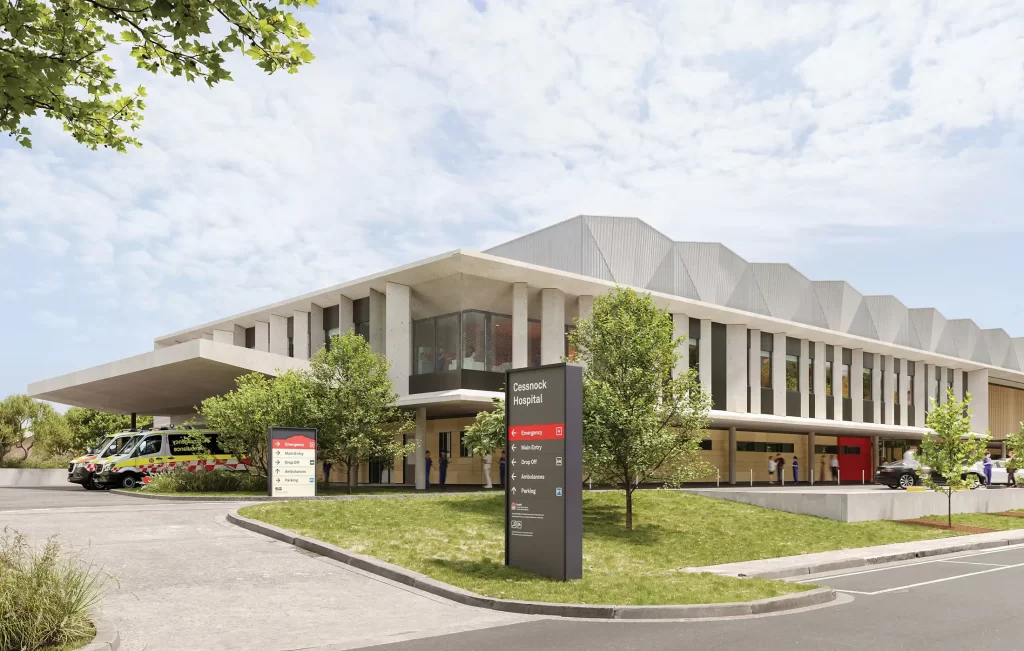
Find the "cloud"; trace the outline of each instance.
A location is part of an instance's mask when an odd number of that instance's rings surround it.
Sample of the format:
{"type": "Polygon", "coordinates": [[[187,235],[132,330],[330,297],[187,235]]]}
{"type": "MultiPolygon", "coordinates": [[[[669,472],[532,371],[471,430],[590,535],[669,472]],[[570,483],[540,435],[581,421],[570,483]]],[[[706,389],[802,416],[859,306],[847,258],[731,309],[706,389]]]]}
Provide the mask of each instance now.
{"type": "MultiPolygon", "coordinates": [[[[140,72],[117,55],[126,86],[143,82],[149,90],[147,118],[139,135],[146,148],[125,155],[85,151],[54,124],[33,119],[34,150],[0,143],[0,231],[10,243],[38,242],[46,254],[59,257],[71,311],[100,310],[93,340],[103,339],[105,325],[142,309],[148,338],[457,247],[481,248],[579,213],[638,215],[673,238],[723,241],[749,259],[800,263],[838,244],[831,234],[861,228],[864,252],[884,229],[955,233],[989,228],[1019,236],[1024,126],[1024,9],[1013,3],[788,3],[740,1],[703,3],[583,1],[380,3],[356,0],[303,13],[315,36],[316,61],[296,75],[266,76],[236,56],[229,61],[235,81],[214,89],[140,72]]],[[[42,273],[53,261],[0,259],[0,277],[42,273]]]]}
{"type": "Polygon", "coordinates": [[[77,318],[73,316],[64,314],[58,314],[49,310],[40,310],[35,312],[33,316],[36,322],[41,325],[48,328],[60,330],[69,330],[73,328],[77,325],[77,318]]]}

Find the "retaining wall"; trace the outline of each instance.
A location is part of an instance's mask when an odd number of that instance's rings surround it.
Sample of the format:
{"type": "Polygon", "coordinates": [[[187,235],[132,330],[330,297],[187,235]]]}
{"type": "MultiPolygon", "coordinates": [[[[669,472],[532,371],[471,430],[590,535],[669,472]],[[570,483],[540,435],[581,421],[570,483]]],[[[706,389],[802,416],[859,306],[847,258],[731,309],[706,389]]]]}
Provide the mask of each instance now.
{"type": "Polygon", "coordinates": [[[20,468],[0,468],[0,487],[45,487],[66,486],[70,485],[67,481],[68,473],[66,469],[42,469],[20,468]]]}

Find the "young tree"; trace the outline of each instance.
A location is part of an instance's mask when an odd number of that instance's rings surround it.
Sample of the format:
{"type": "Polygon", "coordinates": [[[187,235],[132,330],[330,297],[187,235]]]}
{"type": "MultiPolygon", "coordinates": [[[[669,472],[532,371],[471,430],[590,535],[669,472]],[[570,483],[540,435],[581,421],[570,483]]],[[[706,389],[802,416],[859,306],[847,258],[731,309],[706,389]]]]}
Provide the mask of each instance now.
{"type": "MultiPolygon", "coordinates": [[[[71,440],[67,444],[68,451],[82,451],[94,445],[103,438],[131,428],[131,415],[115,414],[85,408],[71,407],[63,416],[69,427],[71,440]]],[[[136,426],[140,429],[152,426],[153,420],[151,416],[138,416],[136,426]]]]}
{"type": "Polygon", "coordinates": [[[705,429],[709,424],[710,396],[701,387],[694,369],[674,379],[672,375],[684,340],[673,336],[672,316],[654,304],[649,294],[640,295],[632,289],[616,287],[609,294],[595,298],[592,317],[577,321],[577,329],[570,333],[570,344],[575,351],[572,360],[585,363],[583,378],[583,442],[584,468],[595,480],[622,486],[626,494],[626,529],[633,527],[632,497],[638,483],[651,480],[663,481],[671,485],[706,474],[708,467],[700,458],[699,447],[705,429]]]}
{"type": "Polygon", "coordinates": [[[468,427],[462,436],[462,443],[475,454],[482,455],[505,447],[506,439],[505,412],[505,401],[497,398],[492,400],[494,409],[490,411],[483,411],[478,413],[473,424],[468,427]]]}
{"type": "Polygon", "coordinates": [[[34,434],[37,429],[45,429],[49,420],[61,418],[50,405],[33,399],[27,395],[21,394],[14,394],[0,401],[0,463],[15,448],[21,449],[27,458],[28,452],[25,445],[29,432],[34,434]]]}
{"type": "Polygon", "coordinates": [[[1007,434],[1004,440],[1008,449],[1013,452],[1013,456],[1005,462],[1007,468],[1016,472],[1024,468],[1024,422],[1020,422],[1018,432],[1007,434]]]}
{"type": "Polygon", "coordinates": [[[964,471],[985,457],[986,439],[976,437],[971,431],[970,420],[970,410],[971,395],[967,393],[963,402],[957,401],[952,389],[947,389],[947,401],[940,405],[933,398],[930,412],[926,420],[927,427],[931,430],[923,438],[917,454],[917,459],[922,468],[927,468],[929,472],[922,472],[922,479],[928,487],[947,496],[948,526],[952,529],[951,512],[951,495],[955,491],[971,487],[964,471]],[[939,477],[946,479],[946,484],[939,483],[939,477]]]}
{"type": "Polygon", "coordinates": [[[396,458],[413,453],[416,443],[404,444],[399,441],[400,434],[415,426],[410,413],[393,405],[398,397],[388,376],[389,364],[385,357],[373,353],[363,337],[351,331],[343,335],[331,337],[330,347],[319,350],[312,358],[306,380],[311,399],[312,425],[318,428],[318,453],[320,458],[343,466],[347,472],[349,493],[357,481],[357,473],[360,463],[377,459],[390,466],[396,458]]]}
{"type": "Polygon", "coordinates": [[[218,432],[218,443],[220,447],[240,460],[247,459],[250,470],[262,476],[267,475],[268,431],[270,427],[312,427],[311,405],[307,383],[303,375],[293,371],[288,371],[274,379],[255,372],[236,378],[237,388],[221,396],[212,397],[203,401],[200,411],[205,418],[207,428],[218,432]]]}
{"type": "Polygon", "coordinates": [[[121,88],[109,53],[126,44],[138,68],[205,82],[209,87],[232,78],[224,65],[226,53],[240,53],[252,59],[268,74],[284,69],[291,73],[314,58],[305,44],[310,34],[304,23],[298,22],[288,8],[316,5],[316,0],[0,0],[0,133],[6,132],[25,147],[31,147],[30,130],[22,124],[25,118],[38,114],[60,121],[75,140],[95,150],[99,146],[125,151],[127,145],[141,146],[130,133],[138,128],[143,118],[145,90],[142,86],[129,93],[121,88]]]}

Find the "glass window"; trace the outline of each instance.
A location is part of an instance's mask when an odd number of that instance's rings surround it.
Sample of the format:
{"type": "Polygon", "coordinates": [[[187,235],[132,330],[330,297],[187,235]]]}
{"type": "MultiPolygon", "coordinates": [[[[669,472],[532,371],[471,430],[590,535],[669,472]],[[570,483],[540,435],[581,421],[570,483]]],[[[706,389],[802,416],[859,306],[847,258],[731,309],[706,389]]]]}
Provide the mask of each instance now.
{"type": "Polygon", "coordinates": [[[737,451],[750,452],[787,453],[793,453],[795,449],[794,444],[789,443],[737,441],[737,451]]]}
{"type": "Polygon", "coordinates": [[[760,356],[761,365],[760,372],[761,377],[760,379],[762,388],[772,388],[772,378],[771,353],[767,351],[761,351],[760,356]]]}
{"type": "Polygon", "coordinates": [[[825,361],[825,390],[826,396],[833,396],[832,380],[833,382],[832,373],[833,362],[829,361],[825,361]]]}
{"type": "Polygon", "coordinates": [[[538,320],[528,320],[528,367],[536,367],[541,365],[541,322],[538,320]]]}
{"type": "Polygon", "coordinates": [[[899,371],[900,367],[900,363],[897,358],[894,362],[894,387],[892,399],[894,404],[900,404],[899,397],[900,375],[899,371]]]}
{"type": "Polygon", "coordinates": [[[808,367],[808,389],[810,394],[814,394],[814,377],[815,359],[810,357],[808,367]]]}
{"type": "Polygon", "coordinates": [[[414,374],[425,374],[435,372],[434,345],[435,319],[423,319],[413,323],[413,342],[415,361],[414,374]]]}
{"type": "Polygon", "coordinates": [[[688,339],[688,367],[699,372],[699,341],[696,339],[688,339]]]}
{"type": "Polygon", "coordinates": [[[571,358],[575,351],[570,345],[569,335],[572,331],[576,330],[576,326],[572,325],[566,325],[565,328],[564,355],[571,358]]]}
{"type": "Polygon", "coordinates": [[[913,375],[909,375],[908,377],[907,406],[914,406],[914,398],[913,400],[915,378],[913,375]]]}
{"type": "Polygon", "coordinates": [[[451,454],[451,432],[440,432],[438,435],[438,452],[441,453],[441,452],[446,453],[449,457],[451,454]]]}
{"type": "Polygon", "coordinates": [[[325,346],[329,352],[331,346],[331,341],[332,337],[336,336],[340,336],[341,333],[340,328],[337,327],[333,328],[325,329],[324,333],[325,339],[325,346]]]}
{"type": "Polygon", "coordinates": [[[487,354],[486,317],[485,313],[474,311],[465,311],[462,316],[462,368],[466,370],[476,370],[483,371],[488,370],[486,358],[487,354]]]}
{"type": "Polygon", "coordinates": [[[162,435],[157,435],[153,436],[149,436],[145,439],[141,443],[133,456],[138,457],[154,455],[159,454],[161,449],[162,435]]]}
{"type": "Polygon", "coordinates": [[[464,438],[465,436],[465,431],[460,433],[460,457],[468,458],[472,456],[472,451],[466,447],[464,438]]]}
{"type": "Polygon", "coordinates": [[[816,454],[828,454],[835,455],[839,453],[839,447],[836,445],[816,445],[815,450],[816,454]]]}
{"type": "Polygon", "coordinates": [[[786,391],[799,392],[799,357],[791,355],[786,355],[786,391]]]}
{"type": "Polygon", "coordinates": [[[459,369],[459,342],[460,338],[459,327],[459,314],[451,314],[437,317],[435,321],[435,353],[434,366],[435,372],[440,372],[459,369]]]}
{"type": "Polygon", "coordinates": [[[369,341],[369,322],[363,322],[361,323],[355,324],[354,332],[365,339],[363,340],[369,341]]]}
{"type": "Polygon", "coordinates": [[[700,442],[700,450],[711,451],[713,448],[712,441],[709,439],[705,439],[700,442]]]}
{"type": "Polygon", "coordinates": [[[489,362],[491,366],[490,370],[498,372],[504,372],[512,367],[512,317],[505,315],[489,314],[490,324],[488,331],[490,339],[488,346],[489,352],[489,362]]]}
{"type": "Polygon", "coordinates": [[[873,400],[872,390],[873,378],[873,369],[865,368],[862,371],[863,381],[863,399],[867,401],[873,400]]]}
{"type": "Polygon", "coordinates": [[[841,368],[842,380],[842,398],[850,398],[850,365],[844,363],[841,368]]]}

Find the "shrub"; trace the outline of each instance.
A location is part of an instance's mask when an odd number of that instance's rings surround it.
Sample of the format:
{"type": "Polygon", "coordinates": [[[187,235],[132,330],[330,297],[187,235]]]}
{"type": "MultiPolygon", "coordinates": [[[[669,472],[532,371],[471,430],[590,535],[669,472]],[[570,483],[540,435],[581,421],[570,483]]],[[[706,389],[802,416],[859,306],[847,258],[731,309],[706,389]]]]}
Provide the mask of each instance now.
{"type": "Polygon", "coordinates": [[[23,535],[7,528],[0,539],[0,650],[28,651],[84,645],[94,632],[89,614],[99,599],[106,578],[73,555],[66,555],[57,539],[52,538],[39,548],[32,547],[23,535]]]}
{"type": "Polygon", "coordinates": [[[261,492],[266,490],[266,479],[245,471],[239,471],[223,469],[189,471],[182,469],[176,469],[169,472],[156,475],[149,482],[147,490],[164,493],[217,492],[261,492]]]}
{"type": "Polygon", "coordinates": [[[8,459],[0,463],[0,468],[20,468],[43,469],[58,469],[67,468],[72,457],[68,456],[61,456],[41,458],[31,455],[25,459],[8,459]]]}

